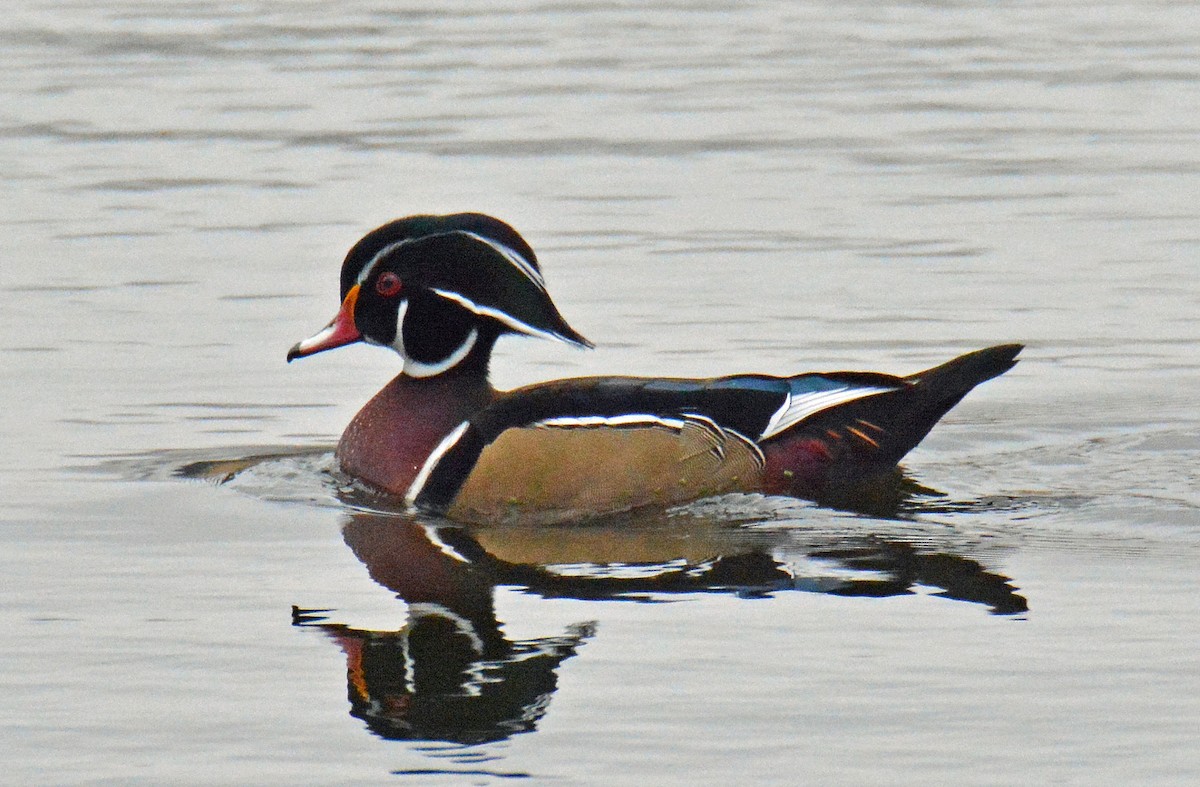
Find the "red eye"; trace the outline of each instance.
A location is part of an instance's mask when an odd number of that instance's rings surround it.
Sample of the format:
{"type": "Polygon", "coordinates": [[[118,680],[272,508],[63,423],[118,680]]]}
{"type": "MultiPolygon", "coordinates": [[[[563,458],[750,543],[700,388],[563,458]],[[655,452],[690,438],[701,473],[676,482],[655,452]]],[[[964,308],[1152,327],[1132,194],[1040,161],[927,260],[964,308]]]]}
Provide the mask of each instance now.
{"type": "Polygon", "coordinates": [[[385,297],[391,297],[399,293],[402,288],[402,283],[398,275],[392,272],[386,271],[378,277],[375,287],[378,294],[385,297]]]}

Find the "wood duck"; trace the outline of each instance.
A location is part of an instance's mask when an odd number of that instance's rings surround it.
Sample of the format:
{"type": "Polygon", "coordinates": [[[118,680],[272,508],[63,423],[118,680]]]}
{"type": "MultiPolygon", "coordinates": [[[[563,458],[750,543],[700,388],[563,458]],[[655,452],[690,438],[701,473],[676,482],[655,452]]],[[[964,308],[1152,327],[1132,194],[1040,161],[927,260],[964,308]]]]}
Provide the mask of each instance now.
{"type": "Polygon", "coordinates": [[[787,377],[747,374],[705,379],[590,377],[550,381],[501,393],[489,384],[488,367],[495,341],[505,333],[543,337],[586,348],[593,345],[566,322],[550,298],[534,251],[512,227],[488,215],[464,213],[408,216],[375,229],[353,246],[341,267],[341,309],[324,329],[290,348],[288,361],[360,341],[394,349],[403,360],[403,371],[370,400],[352,420],[339,441],[335,456],[344,472],[425,511],[460,521],[550,523],[616,513],[647,506],[669,506],[729,492],[761,492],[813,498],[890,471],[971,388],[1010,369],[1023,346],[1010,343],[970,353],[926,371],[904,377],[872,372],[805,373],[787,377]]]}

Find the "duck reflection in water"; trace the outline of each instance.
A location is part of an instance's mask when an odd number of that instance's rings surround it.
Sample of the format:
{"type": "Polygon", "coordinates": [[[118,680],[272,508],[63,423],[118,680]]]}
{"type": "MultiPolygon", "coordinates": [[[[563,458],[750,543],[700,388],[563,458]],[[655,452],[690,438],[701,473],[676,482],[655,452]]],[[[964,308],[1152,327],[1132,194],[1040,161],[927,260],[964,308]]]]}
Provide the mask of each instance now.
{"type": "Polygon", "coordinates": [[[593,633],[589,622],[572,626],[560,635],[516,642],[505,637],[494,609],[494,580],[483,570],[455,554],[439,538],[442,529],[398,516],[355,514],[344,528],[344,538],[375,581],[398,594],[408,605],[408,624],[397,631],[372,631],[324,621],[323,610],[292,610],[295,625],[322,629],[346,654],[350,714],[363,720],[372,732],[389,739],[445,741],[466,744],[485,743],[534,729],[557,686],[556,668],[593,633]]]}
{"type": "MultiPolygon", "coordinates": [[[[534,729],[557,687],[557,668],[594,634],[594,623],[578,623],[555,635],[527,640],[508,640],[494,611],[494,588],[508,585],[548,598],[662,601],[677,594],[732,593],[753,598],[791,589],[847,597],[891,597],[940,588],[934,595],[987,606],[993,615],[1018,615],[1028,608],[1007,577],[989,571],[977,561],[940,548],[920,548],[897,537],[820,533],[779,522],[747,522],[686,511],[547,528],[508,526],[464,528],[439,519],[355,512],[344,527],[344,540],[377,582],[408,603],[408,624],[397,631],[370,631],[328,621],[325,610],[293,609],[294,624],[325,632],[345,652],[351,713],[381,737],[480,744],[534,729]]],[[[901,513],[894,500],[859,498],[859,507],[879,516],[879,506],[901,513]]]]}

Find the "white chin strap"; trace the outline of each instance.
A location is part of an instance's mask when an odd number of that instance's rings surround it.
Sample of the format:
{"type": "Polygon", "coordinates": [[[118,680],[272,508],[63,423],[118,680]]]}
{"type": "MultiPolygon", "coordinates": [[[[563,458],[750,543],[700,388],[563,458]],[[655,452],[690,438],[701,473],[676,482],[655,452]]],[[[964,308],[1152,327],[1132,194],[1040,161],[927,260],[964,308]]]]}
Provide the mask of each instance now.
{"type": "Polygon", "coordinates": [[[436,363],[427,363],[415,360],[408,355],[403,342],[403,325],[409,302],[405,300],[398,306],[396,338],[391,346],[404,360],[403,373],[415,378],[423,378],[432,377],[445,372],[457,365],[468,355],[473,348],[478,338],[478,332],[476,328],[472,328],[463,343],[446,357],[436,363]]]}

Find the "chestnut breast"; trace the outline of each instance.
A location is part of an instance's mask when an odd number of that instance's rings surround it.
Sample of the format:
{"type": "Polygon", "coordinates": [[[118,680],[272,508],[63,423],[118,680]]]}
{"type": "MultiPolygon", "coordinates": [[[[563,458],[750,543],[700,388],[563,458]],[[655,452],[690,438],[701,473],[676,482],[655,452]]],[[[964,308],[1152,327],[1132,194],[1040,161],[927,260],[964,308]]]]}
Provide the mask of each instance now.
{"type": "Polygon", "coordinates": [[[415,378],[403,374],[398,376],[374,396],[355,416],[342,434],[336,452],[336,457],[343,471],[387,492],[403,495],[416,476],[425,460],[443,438],[462,422],[494,399],[496,394],[485,379],[473,374],[450,373],[431,378],[415,378]]]}

